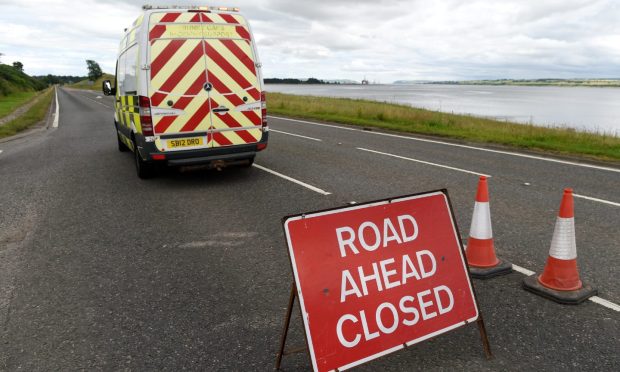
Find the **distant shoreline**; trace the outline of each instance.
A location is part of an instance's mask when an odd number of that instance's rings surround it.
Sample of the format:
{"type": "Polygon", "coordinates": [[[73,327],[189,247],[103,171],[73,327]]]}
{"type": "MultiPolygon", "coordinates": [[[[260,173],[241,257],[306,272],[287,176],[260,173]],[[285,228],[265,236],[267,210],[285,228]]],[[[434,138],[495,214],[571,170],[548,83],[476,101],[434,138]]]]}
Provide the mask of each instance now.
{"type": "Polygon", "coordinates": [[[569,87],[620,87],[620,79],[530,79],[500,79],[496,80],[482,80],[460,81],[432,81],[422,83],[424,84],[449,85],[466,85],[509,86],[546,86],[569,87]]]}
{"type": "MultiPolygon", "coordinates": [[[[419,84],[442,85],[464,85],[487,86],[543,86],[566,87],[607,87],[620,88],[620,78],[618,79],[517,79],[476,80],[452,81],[412,81],[402,80],[384,84],[368,84],[371,85],[415,85],[419,84]]],[[[364,85],[360,83],[348,80],[332,81],[321,80],[312,78],[307,80],[297,79],[285,79],[265,78],[264,83],[269,84],[302,85],[364,85]]]]}

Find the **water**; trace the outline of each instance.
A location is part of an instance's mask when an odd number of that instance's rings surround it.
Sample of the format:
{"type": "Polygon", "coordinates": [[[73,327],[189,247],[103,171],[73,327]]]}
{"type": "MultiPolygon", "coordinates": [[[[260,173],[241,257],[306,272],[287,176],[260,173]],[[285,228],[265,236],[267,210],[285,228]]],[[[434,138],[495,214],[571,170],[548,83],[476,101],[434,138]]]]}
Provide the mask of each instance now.
{"type": "Polygon", "coordinates": [[[584,131],[597,131],[620,136],[620,88],[558,87],[492,86],[438,85],[423,84],[405,85],[296,85],[270,84],[265,87],[267,91],[296,94],[338,97],[360,98],[381,101],[403,103],[422,108],[452,113],[461,113],[510,121],[546,126],[569,127],[584,131]]]}

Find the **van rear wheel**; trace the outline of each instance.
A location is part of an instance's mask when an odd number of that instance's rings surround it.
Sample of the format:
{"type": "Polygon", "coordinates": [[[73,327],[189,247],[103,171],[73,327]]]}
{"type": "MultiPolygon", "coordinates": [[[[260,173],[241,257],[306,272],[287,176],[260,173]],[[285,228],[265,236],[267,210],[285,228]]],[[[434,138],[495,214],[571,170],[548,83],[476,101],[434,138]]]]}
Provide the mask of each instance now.
{"type": "Polygon", "coordinates": [[[155,173],[154,165],[144,161],[141,157],[139,153],[137,145],[134,140],[134,155],[135,163],[137,174],[140,179],[145,179],[152,178],[155,173]]]}

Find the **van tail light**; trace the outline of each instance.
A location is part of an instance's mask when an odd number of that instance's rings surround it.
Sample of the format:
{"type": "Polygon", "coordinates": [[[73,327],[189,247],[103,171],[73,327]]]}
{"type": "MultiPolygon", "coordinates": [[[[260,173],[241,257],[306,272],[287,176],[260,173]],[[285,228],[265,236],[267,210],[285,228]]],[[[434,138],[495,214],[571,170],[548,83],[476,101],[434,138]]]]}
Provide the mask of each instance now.
{"type": "Polygon", "coordinates": [[[267,113],[266,96],[266,92],[262,90],[261,95],[261,109],[262,123],[263,131],[267,130],[268,123],[267,122],[267,113]]]}
{"type": "Polygon", "coordinates": [[[139,96],[139,108],[140,122],[143,136],[154,136],[153,125],[151,113],[151,107],[149,98],[144,96],[139,96]]]}

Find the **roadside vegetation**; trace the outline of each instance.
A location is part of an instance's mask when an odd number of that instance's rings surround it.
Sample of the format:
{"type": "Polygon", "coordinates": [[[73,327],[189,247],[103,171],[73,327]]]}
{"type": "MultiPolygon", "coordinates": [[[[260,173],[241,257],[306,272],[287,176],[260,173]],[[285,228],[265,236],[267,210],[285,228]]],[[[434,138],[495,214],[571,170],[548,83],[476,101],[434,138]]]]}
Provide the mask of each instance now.
{"type": "Polygon", "coordinates": [[[84,89],[88,90],[101,91],[102,87],[102,82],[105,80],[111,80],[114,85],[114,75],[103,73],[103,75],[95,80],[94,82],[87,79],[83,80],[71,85],[68,85],[68,87],[79,89],[84,89]]]}
{"type": "Polygon", "coordinates": [[[48,89],[43,93],[43,97],[21,116],[0,126],[0,138],[2,138],[14,135],[38,123],[44,119],[49,109],[53,97],[54,87],[48,89]]]}
{"type": "Polygon", "coordinates": [[[438,136],[474,142],[505,145],[534,150],[539,150],[563,154],[584,156],[600,160],[620,160],[620,137],[602,133],[581,132],[570,128],[554,128],[507,122],[465,115],[450,114],[416,108],[405,105],[354,99],[304,96],[276,93],[268,93],[268,113],[294,117],[329,121],[346,124],[380,128],[404,132],[438,136]]]}
{"type": "Polygon", "coordinates": [[[37,79],[31,77],[23,72],[23,65],[17,61],[13,66],[4,64],[0,64],[0,118],[9,114],[38,95],[38,92],[48,86],[37,79]]]}

